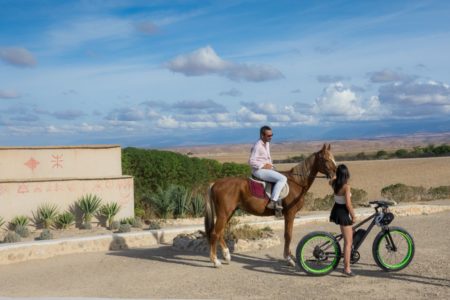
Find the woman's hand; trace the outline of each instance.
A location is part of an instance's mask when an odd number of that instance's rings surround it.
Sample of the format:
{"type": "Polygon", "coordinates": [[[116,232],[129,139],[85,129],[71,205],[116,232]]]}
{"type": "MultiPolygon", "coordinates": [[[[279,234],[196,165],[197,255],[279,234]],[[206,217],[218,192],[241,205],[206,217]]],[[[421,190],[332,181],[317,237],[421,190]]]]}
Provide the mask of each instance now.
{"type": "Polygon", "coordinates": [[[351,216],[352,224],[355,224],[356,223],[356,219],[357,219],[355,215],[353,213],[351,216]]]}

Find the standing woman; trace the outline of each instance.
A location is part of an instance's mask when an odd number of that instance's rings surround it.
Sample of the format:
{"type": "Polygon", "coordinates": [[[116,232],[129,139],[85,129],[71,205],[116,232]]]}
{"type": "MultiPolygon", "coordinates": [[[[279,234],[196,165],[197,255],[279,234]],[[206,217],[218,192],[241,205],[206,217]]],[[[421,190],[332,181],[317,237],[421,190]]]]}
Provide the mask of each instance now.
{"type": "Polygon", "coordinates": [[[356,276],[350,269],[350,260],[353,238],[353,230],[351,225],[355,223],[356,218],[352,204],[351,197],[350,187],[348,183],[350,176],[348,168],[343,163],[337,167],[336,176],[329,182],[334,191],[334,200],[335,202],[330,215],[330,222],[334,222],[339,225],[344,238],[344,274],[348,276],[356,276]]]}

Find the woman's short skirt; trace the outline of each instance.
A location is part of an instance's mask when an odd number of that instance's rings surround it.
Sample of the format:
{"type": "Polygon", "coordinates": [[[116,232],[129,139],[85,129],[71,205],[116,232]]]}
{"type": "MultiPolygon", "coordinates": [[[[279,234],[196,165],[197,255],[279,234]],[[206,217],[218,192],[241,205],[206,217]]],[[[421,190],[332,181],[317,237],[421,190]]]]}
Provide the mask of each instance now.
{"type": "Polygon", "coordinates": [[[348,225],[352,225],[352,221],[349,215],[349,212],[346,205],[344,204],[339,204],[335,203],[331,211],[330,218],[330,222],[333,222],[339,225],[348,226],[348,225]]]}

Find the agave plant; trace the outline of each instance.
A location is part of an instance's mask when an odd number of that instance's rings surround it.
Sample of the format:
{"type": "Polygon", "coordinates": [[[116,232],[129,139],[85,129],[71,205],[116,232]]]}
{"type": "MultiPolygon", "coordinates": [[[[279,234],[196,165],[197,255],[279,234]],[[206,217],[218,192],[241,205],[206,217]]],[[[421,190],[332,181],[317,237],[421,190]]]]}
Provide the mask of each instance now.
{"type": "Polygon", "coordinates": [[[199,194],[195,196],[194,196],[191,201],[190,211],[192,216],[195,217],[200,217],[204,215],[205,201],[203,197],[199,194]]]}
{"type": "Polygon", "coordinates": [[[192,196],[192,192],[191,192],[183,186],[178,186],[174,185],[168,188],[170,189],[172,201],[174,201],[174,213],[175,217],[179,217],[181,218],[185,217],[189,209],[189,205],[191,201],[192,196]]]}
{"type": "Polygon", "coordinates": [[[155,208],[157,213],[161,218],[166,219],[167,219],[169,215],[173,212],[175,206],[172,198],[173,192],[172,194],[172,189],[170,186],[168,189],[164,190],[162,188],[158,188],[157,192],[150,197],[151,205],[155,208]]]}
{"type": "Polygon", "coordinates": [[[20,225],[26,227],[24,226],[28,226],[29,222],[29,218],[27,216],[21,215],[19,216],[17,216],[10,221],[10,226],[12,230],[14,230],[16,226],[20,225]]]}
{"type": "Polygon", "coordinates": [[[43,228],[48,229],[52,226],[53,226],[55,222],[58,215],[58,209],[57,205],[48,203],[46,203],[37,208],[36,221],[40,224],[42,224],[43,228]]]}
{"type": "Polygon", "coordinates": [[[68,211],[66,211],[63,213],[58,215],[56,219],[56,224],[62,229],[66,229],[70,227],[74,222],[75,220],[75,215],[68,211]]]}
{"type": "Polygon", "coordinates": [[[118,213],[121,207],[115,202],[111,202],[113,203],[108,203],[100,207],[99,211],[102,216],[106,217],[107,221],[107,225],[110,229],[111,227],[112,222],[114,222],[114,218],[118,213]]]}
{"type": "Polygon", "coordinates": [[[92,218],[99,208],[101,204],[101,199],[96,195],[89,194],[82,197],[77,201],[77,205],[83,213],[83,220],[85,224],[90,223],[92,219],[92,218]]]}

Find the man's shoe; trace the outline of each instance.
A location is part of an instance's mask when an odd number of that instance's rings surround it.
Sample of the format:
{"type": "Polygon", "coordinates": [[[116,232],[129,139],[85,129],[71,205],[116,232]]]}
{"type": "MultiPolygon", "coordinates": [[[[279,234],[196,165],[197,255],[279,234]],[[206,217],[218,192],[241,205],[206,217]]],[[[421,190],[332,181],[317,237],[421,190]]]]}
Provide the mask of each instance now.
{"type": "Polygon", "coordinates": [[[268,209],[275,209],[276,205],[276,202],[271,200],[271,202],[270,200],[267,206],[268,209]]]}
{"type": "Polygon", "coordinates": [[[274,209],[279,210],[281,211],[283,208],[283,207],[280,202],[281,201],[272,201],[275,202],[275,206],[274,209]]]}

